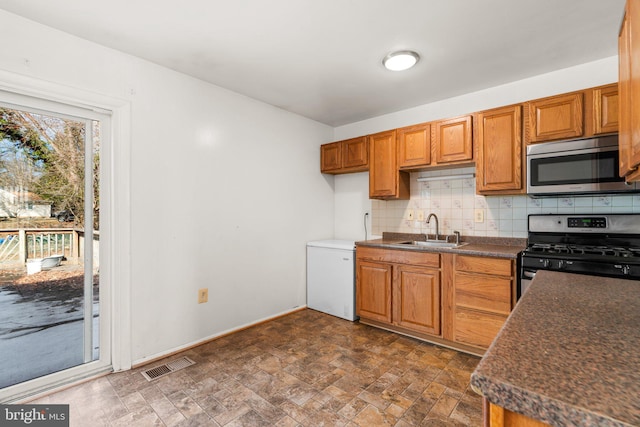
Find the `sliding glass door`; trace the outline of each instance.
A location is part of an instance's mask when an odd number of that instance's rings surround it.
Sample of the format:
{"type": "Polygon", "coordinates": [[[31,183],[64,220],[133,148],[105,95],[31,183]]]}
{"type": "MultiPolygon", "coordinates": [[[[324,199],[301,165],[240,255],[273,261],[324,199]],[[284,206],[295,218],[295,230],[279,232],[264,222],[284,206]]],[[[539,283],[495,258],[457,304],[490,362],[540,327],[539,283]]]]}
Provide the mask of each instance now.
{"type": "Polygon", "coordinates": [[[8,402],[68,381],[91,372],[108,369],[110,365],[108,287],[100,281],[100,243],[101,143],[109,129],[109,116],[81,108],[0,92],[0,353],[4,362],[0,374],[0,402],[8,402]]]}

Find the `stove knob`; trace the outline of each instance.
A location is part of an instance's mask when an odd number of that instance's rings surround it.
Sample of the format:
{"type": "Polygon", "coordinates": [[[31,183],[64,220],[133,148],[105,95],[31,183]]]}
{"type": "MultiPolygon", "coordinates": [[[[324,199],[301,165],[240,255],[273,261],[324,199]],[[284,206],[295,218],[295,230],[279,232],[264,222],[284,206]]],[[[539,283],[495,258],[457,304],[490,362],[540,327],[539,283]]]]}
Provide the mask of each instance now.
{"type": "Polygon", "coordinates": [[[564,269],[565,267],[565,261],[563,260],[559,260],[558,267],[558,269],[564,269]]]}
{"type": "Polygon", "coordinates": [[[614,268],[620,269],[623,275],[628,275],[631,273],[629,265],[614,265],[614,268]]]}
{"type": "Polygon", "coordinates": [[[548,259],[544,259],[543,261],[542,259],[543,265],[544,268],[548,268],[550,265],[550,260],[548,259]]]}

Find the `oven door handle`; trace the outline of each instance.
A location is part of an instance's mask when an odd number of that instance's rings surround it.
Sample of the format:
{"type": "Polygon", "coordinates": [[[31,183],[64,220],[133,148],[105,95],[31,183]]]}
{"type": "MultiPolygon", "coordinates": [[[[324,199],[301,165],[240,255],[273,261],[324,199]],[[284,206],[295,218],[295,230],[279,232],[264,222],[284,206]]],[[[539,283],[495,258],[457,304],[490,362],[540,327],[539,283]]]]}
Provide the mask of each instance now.
{"type": "Polygon", "coordinates": [[[525,270],[524,272],[523,270],[523,277],[528,279],[532,279],[535,277],[536,273],[535,271],[529,271],[525,270]]]}

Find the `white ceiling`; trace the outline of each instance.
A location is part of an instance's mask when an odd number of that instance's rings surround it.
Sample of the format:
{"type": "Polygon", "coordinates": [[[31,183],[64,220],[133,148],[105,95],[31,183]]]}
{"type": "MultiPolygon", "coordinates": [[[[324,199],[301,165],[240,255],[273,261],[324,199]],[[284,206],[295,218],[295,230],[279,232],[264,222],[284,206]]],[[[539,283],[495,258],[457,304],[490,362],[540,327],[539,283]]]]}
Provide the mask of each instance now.
{"type": "Polygon", "coordinates": [[[617,55],[617,35],[626,0],[180,0],[0,0],[0,8],[106,46],[131,54],[332,126],[337,126],[587,62],[617,55]],[[404,72],[390,72],[382,67],[381,60],[388,52],[400,49],[413,49],[423,57],[416,68],[404,72]]]}

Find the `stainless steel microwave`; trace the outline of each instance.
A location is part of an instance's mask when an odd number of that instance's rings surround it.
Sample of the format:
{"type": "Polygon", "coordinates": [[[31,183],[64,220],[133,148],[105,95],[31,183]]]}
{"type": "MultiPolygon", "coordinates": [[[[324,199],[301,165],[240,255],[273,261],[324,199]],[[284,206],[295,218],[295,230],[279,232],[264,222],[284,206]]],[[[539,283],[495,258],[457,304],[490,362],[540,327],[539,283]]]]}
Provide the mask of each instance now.
{"type": "Polygon", "coordinates": [[[597,194],[608,194],[639,191],[637,183],[626,183],[624,179],[619,176],[619,159],[618,138],[616,134],[603,137],[575,140],[535,144],[527,147],[527,193],[531,196],[559,196],[563,195],[586,196],[597,194]]]}

